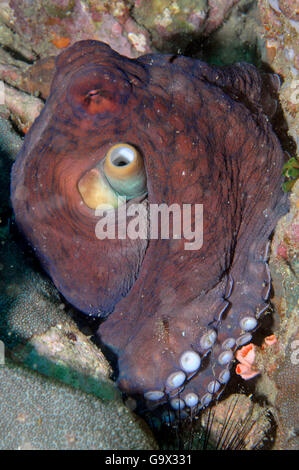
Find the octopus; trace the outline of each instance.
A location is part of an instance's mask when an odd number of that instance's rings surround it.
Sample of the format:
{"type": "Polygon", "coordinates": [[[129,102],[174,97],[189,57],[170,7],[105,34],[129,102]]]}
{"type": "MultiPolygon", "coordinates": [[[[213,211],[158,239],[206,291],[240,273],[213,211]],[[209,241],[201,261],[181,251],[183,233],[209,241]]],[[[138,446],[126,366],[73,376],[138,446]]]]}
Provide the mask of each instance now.
{"type": "Polygon", "coordinates": [[[177,55],[149,54],[133,60],[120,55],[104,43],[88,40],[75,43],[58,56],[50,94],[40,115],[30,129],[12,170],[11,198],[17,224],[33,248],[42,266],[66,300],[86,314],[103,318],[97,333],[103,345],[114,354],[118,362],[118,384],[121,390],[154,406],[168,402],[174,410],[191,410],[203,408],[219,397],[230,378],[235,350],[249,343],[270,303],[271,279],[268,263],[269,240],[279,218],[286,210],[286,199],[281,189],[284,153],[270,122],[276,107],[276,94],[279,87],[277,76],[260,72],[252,65],[243,63],[222,67],[211,66],[199,60],[177,55]],[[190,232],[194,235],[198,218],[196,207],[202,207],[202,243],[194,247],[187,236],[178,234],[174,222],[169,222],[169,236],[148,236],[151,225],[150,208],[190,208],[190,232]],[[144,225],[147,236],[128,237],[126,230],[134,220],[133,211],[141,207],[138,225],[144,225]],[[108,214],[114,220],[118,237],[98,236],[99,221],[108,225],[108,214]],[[122,217],[119,209],[126,209],[131,216],[122,217]]]}

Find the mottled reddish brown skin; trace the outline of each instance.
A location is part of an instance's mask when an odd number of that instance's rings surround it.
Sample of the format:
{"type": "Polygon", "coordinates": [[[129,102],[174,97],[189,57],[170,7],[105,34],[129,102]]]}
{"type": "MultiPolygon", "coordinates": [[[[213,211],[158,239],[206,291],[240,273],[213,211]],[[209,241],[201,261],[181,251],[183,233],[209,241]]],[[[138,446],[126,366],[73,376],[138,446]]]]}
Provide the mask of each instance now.
{"type": "Polygon", "coordinates": [[[271,108],[275,80],[261,77],[255,67],[244,63],[229,67],[216,68],[194,59],[176,56],[150,55],[131,60],[118,54],[101,42],[83,41],[75,44],[58,57],[50,95],[42,112],[27,135],[12,172],[12,201],[18,225],[33,247],[44,268],[67,300],[86,314],[109,316],[99,329],[101,340],[117,354],[119,369],[119,386],[130,394],[142,394],[149,390],[163,390],[169,374],[179,369],[179,357],[183,351],[193,349],[204,355],[199,342],[206,329],[213,327],[218,335],[217,341],[203,362],[199,372],[185,386],[186,390],[196,392],[200,398],[207,392],[207,384],[224,369],[217,361],[223,339],[230,337],[237,338],[242,332],[238,322],[243,315],[257,315],[265,308],[269,289],[269,279],[266,268],[265,247],[279,217],[286,210],[281,188],[281,171],[284,160],[283,153],[264,111],[271,108]],[[82,200],[76,185],[82,175],[102,160],[110,146],[119,142],[127,142],[137,147],[143,156],[147,173],[148,203],[204,204],[204,241],[201,250],[184,251],[185,240],[98,240],[94,233],[98,219],[82,200]],[[228,292],[232,278],[234,282],[230,297],[228,292]]]}

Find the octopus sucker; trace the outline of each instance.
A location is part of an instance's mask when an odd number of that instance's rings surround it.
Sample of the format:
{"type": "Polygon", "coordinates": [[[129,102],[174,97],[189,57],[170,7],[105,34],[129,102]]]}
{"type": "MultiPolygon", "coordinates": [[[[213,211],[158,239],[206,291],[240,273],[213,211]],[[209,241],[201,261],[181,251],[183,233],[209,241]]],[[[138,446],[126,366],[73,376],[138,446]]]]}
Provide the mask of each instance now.
{"type": "Polygon", "coordinates": [[[225,67],[212,66],[198,60],[180,56],[173,61],[171,55],[151,54],[134,59],[124,57],[99,41],[80,41],[61,53],[56,60],[56,71],[45,107],[30,129],[12,170],[11,197],[17,224],[33,248],[43,267],[65,299],[85,314],[104,318],[97,332],[101,342],[117,355],[119,375],[116,382],[125,393],[145,400],[149,407],[168,402],[175,412],[187,413],[207,406],[222,393],[231,376],[230,370],[236,349],[250,342],[268,306],[271,293],[271,277],[268,265],[269,241],[278,220],[288,210],[287,198],[281,189],[284,154],[270,121],[276,110],[277,77],[260,73],[252,64],[240,63],[225,67]],[[161,208],[169,217],[168,236],[162,236],[160,228],[166,229],[161,208]],[[154,233],[153,207],[158,211],[160,218],[154,233]],[[107,219],[101,219],[98,210],[108,206],[107,219]],[[112,221],[113,231],[103,232],[103,227],[112,221]],[[181,220],[189,220],[191,226],[185,227],[181,220]],[[174,214],[182,217],[177,226],[174,214]]]}

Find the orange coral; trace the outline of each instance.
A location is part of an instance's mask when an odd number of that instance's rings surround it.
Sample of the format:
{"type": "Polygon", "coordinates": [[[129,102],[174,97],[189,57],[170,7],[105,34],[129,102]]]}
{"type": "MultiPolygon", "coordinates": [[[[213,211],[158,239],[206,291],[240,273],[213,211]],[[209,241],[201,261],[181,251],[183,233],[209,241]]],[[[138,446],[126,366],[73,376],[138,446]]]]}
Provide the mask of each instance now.
{"type": "Polygon", "coordinates": [[[59,47],[59,49],[68,47],[68,46],[70,43],[70,38],[66,37],[62,37],[58,36],[55,32],[53,33],[54,37],[51,41],[58,49],[59,47]]]}
{"type": "Polygon", "coordinates": [[[271,346],[277,343],[278,342],[277,338],[274,334],[266,337],[265,336],[264,342],[265,346],[271,346]]]}
{"type": "Polygon", "coordinates": [[[236,357],[239,363],[236,367],[236,373],[241,376],[244,380],[248,380],[256,376],[260,373],[254,366],[255,359],[256,353],[256,349],[255,344],[251,343],[243,347],[236,352],[236,357]]]}

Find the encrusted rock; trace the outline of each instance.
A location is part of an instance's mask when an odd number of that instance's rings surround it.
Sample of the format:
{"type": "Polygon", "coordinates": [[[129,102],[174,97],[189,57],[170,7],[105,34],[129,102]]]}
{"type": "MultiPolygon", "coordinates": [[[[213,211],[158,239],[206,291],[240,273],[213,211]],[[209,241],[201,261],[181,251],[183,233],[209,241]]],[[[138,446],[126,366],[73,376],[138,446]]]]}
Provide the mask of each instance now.
{"type": "Polygon", "coordinates": [[[151,433],[143,421],[132,414],[123,404],[120,400],[109,402],[101,400],[94,396],[68,386],[35,373],[10,362],[6,360],[6,366],[0,366],[1,395],[0,408],[0,424],[1,434],[0,449],[11,450],[61,450],[66,449],[93,450],[153,450],[157,449],[157,445],[151,433]]]}

